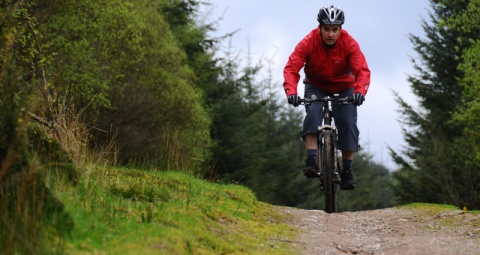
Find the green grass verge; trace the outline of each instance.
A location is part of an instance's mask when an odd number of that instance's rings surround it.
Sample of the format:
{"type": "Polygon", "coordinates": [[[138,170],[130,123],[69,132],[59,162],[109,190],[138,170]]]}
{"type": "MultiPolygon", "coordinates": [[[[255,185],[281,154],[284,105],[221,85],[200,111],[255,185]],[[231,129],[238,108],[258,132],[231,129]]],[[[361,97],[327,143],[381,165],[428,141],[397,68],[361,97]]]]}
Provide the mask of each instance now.
{"type": "Polygon", "coordinates": [[[76,186],[56,186],[55,192],[75,221],[75,227],[66,244],[66,254],[291,254],[290,246],[286,239],[294,238],[297,232],[283,222],[287,221],[270,205],[257,201],[251,190],[239,185],[222,185],[200,180],[186,173],[167,171],[152,171],[110,168],[106,169],[90,167],[76,186]]]}
{"type": "MultiPolygon", "coordinates": [[[[417,209],[423,210],[427,212],[434,213],[438,213],[444,211],[452,211],[461,210],[457,207],[452,205],[442,204],[419,203],[411,203],[413,204],[401,205],[403,206],[398,206],[398,208],[417,209]]],[[[464,212],[478,215],[480,212],[479,210],[467,210],[467,208],[461,208],[464,212]]]]}
{"type": "Polygon", "coordinates": [[[401,205],[403,206],[398,206],[398,208],[415,209],[426,211],[433,213],[438,213],[444,211],[460,210],[456,207],[451,205],[441,204],[418,203],[411,203],[413,204],[401,205]]]}
{"type": "Polygon", "coordinates": [[[480,226],[480,218],[472,215],[479,215],[480,211],[476,210],[476,211],[461,210],[457,207],[451,205],[447,205],[422,203],[413,203],[408,205],[398,206],[398,208],[403,208],[415,211],[416,220],[425,223],[427,223],[430,228],[442,231],[446,229],[461,229],[465,228],[468,233],[479,232],[478,226],[480,226]]]}

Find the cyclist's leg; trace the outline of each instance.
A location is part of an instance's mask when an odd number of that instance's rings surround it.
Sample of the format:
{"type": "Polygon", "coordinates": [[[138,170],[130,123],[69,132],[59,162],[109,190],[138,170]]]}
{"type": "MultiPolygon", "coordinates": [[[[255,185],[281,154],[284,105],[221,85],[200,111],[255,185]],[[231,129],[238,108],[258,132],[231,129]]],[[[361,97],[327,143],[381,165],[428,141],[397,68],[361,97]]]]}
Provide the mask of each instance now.
{"type": "MultiPolygon", "coordinates": [[[[332,107],[334,120],[338,130],[338,149],[347,152],[353,152],[358,151],[359,145],[359,130],[357,126],[357,106],[351,104],[345,105],[333,104],[332,107]]],[[[353,88],[339,93],[341,97],[351,96],[354,92],[353,88]]]]}
{"type": "MultiPolygon", "coordinates": [[[[316,160],[317,150],[317,130],[318,126],[322,125],[323,109],[323,104],[319,103],[315,103],[306,107],[306,116],[304,120],[302,132],[302,138],[304,139],[307,153],[306,166],[304,170],[304,175],[310,178],[317,177],[318,169],[316,160]]],[[[325,92],[317,88],[312,85],[305,83],[305,91],[304,98],[311,98],[313,94],[318,98],[323,97],[327,94],[325,92]]]]}
{"type": "MultiPolygon", "coordinates": [[[[323,103],[316,102],[306,107],[306,116],[304,120],[302,134],[302,138],[305,139],[308,134],[310,139],[312,134],[315,138],[314,144],[306,142],[307,149],[316,149],[316,134],[318,126],[321,126],[323,121],[323,103]]],[[[305,83],[305,91],[304,98],[311,98],[314,94],[318,98],[322,98],[328,95],[326,92],[310,84],[305,83]]]]}
{"type": "MultiPolygon", "coordinates": [[[[353,178],[351,167],[353,158],[355,153],[359,147],[358,143],[359,139],[359,131],[357,125],[357,106],[352,104],[346,105],[341,105],[336,104],[332,105],[335,124],[338,130],[338,147],[342,152],[342,157],[343,163],[341,175],[342,177],[342,189],[355,189],[355,182],[353,178]]],[[[340,93],[340,97],[352,96],[353,92],[353,88],[340,93]]]]}

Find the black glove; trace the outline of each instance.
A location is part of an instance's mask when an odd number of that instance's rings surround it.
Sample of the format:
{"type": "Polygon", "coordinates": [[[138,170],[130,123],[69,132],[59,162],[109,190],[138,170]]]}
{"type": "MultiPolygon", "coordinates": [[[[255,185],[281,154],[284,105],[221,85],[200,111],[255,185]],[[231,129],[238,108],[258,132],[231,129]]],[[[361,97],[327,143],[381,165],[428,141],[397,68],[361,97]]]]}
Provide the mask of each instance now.
{"type": "Polygon", "coordinates": [[[298,107],[296,106],[300,105],[300,97],[298,95],[294,94],[292,95],[291,95],[287,97],[288,101],[288,103],[293,105],[294,107],[298,107]]]}
{"type": "Polygon", "coordinates": [[[357,92],[353,94],[353,104],[358,106],[362,105],[365,100],[365,96],[362,94],[357,92]]]}

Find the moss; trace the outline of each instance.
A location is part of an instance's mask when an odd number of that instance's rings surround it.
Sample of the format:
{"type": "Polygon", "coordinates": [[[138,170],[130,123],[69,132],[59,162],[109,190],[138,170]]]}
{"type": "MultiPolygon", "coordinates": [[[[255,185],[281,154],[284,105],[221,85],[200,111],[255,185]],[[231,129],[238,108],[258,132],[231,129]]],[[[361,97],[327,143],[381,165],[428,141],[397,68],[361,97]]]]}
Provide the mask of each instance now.
{"type": "Polygon", "coordinates": [[[137,172],[133,170],[111,168],[107,169],[93,168],[90,177],[85,176],[81,178],[77,187],[71,187],[59,193],[68,209],[74,217],[76,224],[69,247],[69,254],[82,253],[86,251],[99,253],[114,254],[120,252],[124,254],[146,254],[150,253],[173,254],[223,254],[227,253],[264,254],[291,254],[289,243],[281,241],[290,236],[296,235],[296,231],[283,223],[285,219],[270,205],[258,201],[252,191],[242,186],[210,183],[181,172],[165,171],[147,171],[137,172]]]}

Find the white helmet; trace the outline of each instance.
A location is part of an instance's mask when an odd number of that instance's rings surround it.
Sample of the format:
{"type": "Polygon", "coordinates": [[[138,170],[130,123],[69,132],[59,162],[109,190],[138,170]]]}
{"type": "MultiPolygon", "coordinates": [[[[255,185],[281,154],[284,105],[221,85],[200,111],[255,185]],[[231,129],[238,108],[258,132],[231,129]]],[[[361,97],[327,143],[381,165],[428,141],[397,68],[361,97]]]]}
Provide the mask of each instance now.
{"type": "Polygon", "coordinates": [[[326,6],[320,9],[317,17],[317,21],[318,21],[320,25],[325,25],[323,24],[332,25],[343,25],[345,20],[344,12],[340,9],[332,5],[330,6],[326,6]]]}

